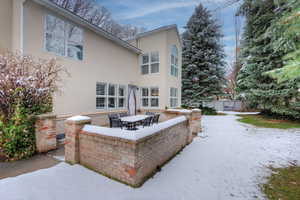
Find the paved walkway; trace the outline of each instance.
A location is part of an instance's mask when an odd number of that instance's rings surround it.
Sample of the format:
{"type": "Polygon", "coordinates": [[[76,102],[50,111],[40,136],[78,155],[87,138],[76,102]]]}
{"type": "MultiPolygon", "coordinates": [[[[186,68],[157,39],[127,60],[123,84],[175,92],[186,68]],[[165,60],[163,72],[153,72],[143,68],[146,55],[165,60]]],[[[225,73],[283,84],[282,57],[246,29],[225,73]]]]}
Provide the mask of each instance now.
{"type": "Polygon", "coordinates": [[[205,138],[197,137],[192,144],[187,147],[158,173],[140,188],[134,189],[109,179],[78,165],[72,166],[65,163],[61,163],[53,167],[26,174],[14,178],[0,179],[0,198],[7,200],[82,200],[92,200],[96,199],[115,200],[226,200],[234,200],[263,199],[258,184],[263,182],[265,177],[269,172],[266,166],[271,165],[279,166],[286,165],[290,162],[300,162],[300,131],[294,130],[284,130],[257,128],[236,122],[237,117],[232,114],[225,116],[205,116],[203,120],[205,138]]]}

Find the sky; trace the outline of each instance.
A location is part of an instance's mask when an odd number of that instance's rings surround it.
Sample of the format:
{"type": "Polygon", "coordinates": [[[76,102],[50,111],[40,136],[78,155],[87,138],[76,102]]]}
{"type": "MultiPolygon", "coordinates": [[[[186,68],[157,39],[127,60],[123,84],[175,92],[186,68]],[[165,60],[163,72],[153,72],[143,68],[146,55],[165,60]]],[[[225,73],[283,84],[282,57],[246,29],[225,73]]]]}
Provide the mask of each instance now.
{"type": "MultiPolygon", "coordinates": [[[[196,6],[201,3],[210,10],[214,10],[220,7],[230,0],[97,0],[99,4],[107,8],[111,12],[114,19],[121,24],[129,24],[140,27],[143,27],[150,30],[163,26],[173,24],[177,24],[180,32],[182,33],[187,22],[193,13],[196,6]]],[[[238,3],[229,7],[213,12],[213,14],[219,21],[222,26],[222,31],[224,35],[222,41],[224,45],[224,49],[227,56],[226,61],[230,64],[234,59],[235,39],[234,16],[238,6],[238,3]]]]}

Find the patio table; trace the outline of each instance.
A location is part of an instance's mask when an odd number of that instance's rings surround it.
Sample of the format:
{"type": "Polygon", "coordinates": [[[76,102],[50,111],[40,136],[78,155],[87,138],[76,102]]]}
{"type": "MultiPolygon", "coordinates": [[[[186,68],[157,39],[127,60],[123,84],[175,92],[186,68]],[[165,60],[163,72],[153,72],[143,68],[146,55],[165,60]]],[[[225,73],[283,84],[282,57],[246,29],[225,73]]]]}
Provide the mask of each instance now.
{"type": "Polygon", "coordinates": [[[129,116],[120,118],[123,123],[124,121],[127,125],[128,130],[137,130],[136,125],[137,127],[137,123],[143,121],[149,117],[151,116],[145,115],[136,115],[134,116],[129,116]]]}

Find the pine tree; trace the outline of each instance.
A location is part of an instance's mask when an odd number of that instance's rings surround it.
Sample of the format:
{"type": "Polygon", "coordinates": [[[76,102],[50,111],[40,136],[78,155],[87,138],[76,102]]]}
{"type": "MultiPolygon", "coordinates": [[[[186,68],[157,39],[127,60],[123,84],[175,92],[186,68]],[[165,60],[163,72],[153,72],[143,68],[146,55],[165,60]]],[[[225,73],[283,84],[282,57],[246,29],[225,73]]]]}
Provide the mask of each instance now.
{"type": "Polygon", "coordinates": [[[192,15],[187,24],[186,29],[182,36],[183,42],[183,58],[182,81],[182,93],[183,103],[186,104],[196,103],[204,99],[212,98],[222,94],[223,86],[225,82],[224,75],[224,68],[225,64],[224,60],[225,56],[222,45],[220,40],[222,36],[220,27],[209,11],[200,4],[195,10],[194,14],[192,15]]]}
{"type": "Polygon", "coordinates": [[[245,0],[240,9],[240,14],[246,16],[246,22],[245,31],[243,37],[242,53],[241,56],[242,68],[238,76],[238,92],[248,101],[254,106],[259,108],[268,113],[291,116],[296,116],[298,112],[292,109],[291,104],[294,98],[298,94],[296,81],[288,81],[280,84],[275,80],[270,77],[265,75],[265,72],[283,67],[283,57],[285,52],[281,50],[274,50],[272,35],[269,31],[271,25],[280,19],[282,12],[276,8],[276,0],[268,0],[264,1],[258,0],[245,0]]]}

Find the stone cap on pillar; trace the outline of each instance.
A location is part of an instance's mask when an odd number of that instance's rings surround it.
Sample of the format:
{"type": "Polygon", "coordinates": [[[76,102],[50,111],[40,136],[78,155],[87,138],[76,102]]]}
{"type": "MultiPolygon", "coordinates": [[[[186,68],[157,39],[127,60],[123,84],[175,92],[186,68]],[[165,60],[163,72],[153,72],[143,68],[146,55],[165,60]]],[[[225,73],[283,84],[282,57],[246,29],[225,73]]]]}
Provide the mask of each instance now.
{"type": "Polygon", "coordinates": [[[201,113],[201,109],[192,109],[193,114],[194,113],[198,113],[197,112],[201,113]]]}
{"type": "Polygon", "coordinates": [[[56,114],[52,113],[44,113],[46,114],[37,115],[37,119],[40,120],[48,119],[52,119],[56,118],[56,114]]]}
{"type": "Polygon", "coordinates": [[[84,116],[83,116],[77,115],[79,116],[74,116],[67,119],[66,122],[67,123],[71,123],[76,124],[78,125],[91,123],[91,121],[92,121],[90,117],[84,116]]]}

